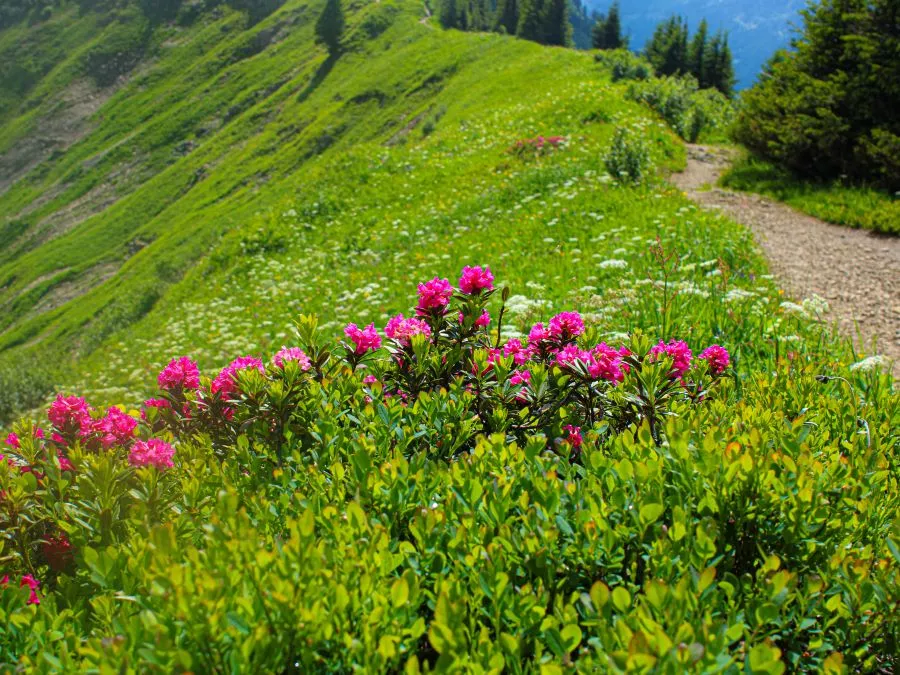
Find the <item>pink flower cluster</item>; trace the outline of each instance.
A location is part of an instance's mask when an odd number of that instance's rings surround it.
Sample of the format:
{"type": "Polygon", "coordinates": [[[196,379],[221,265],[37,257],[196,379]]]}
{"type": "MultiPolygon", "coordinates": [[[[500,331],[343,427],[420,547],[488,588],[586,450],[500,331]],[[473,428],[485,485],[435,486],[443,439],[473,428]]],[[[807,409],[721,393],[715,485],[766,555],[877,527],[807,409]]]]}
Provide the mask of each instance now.
{"type": "MultiPolygon", "coordinates": [[[[27,586],[30,590],[30,596],[27,603],[36,605],[40,604],[40,600],[37,594],[37,590],[40,586],[40,582],[31,575],[26,575],[21,576],[20,583],[20,588],[27,586]]],[[[7,586],[9,583],[9,576],[5,575],[0,580],[0,586],[7,586]]]]}
{"type": "Polygon", "coordinates": [[[582,350],[574,343],[570,343],[556,354],[556,364],[563,368],[572,369],[579,362],[584,365],[592,379],[597,380],[601,379],[613,383],[623,382],[627,366],[623,364],[622,359],[630,354],[626,347],[616,350],[603,343],[598,344],[592,350],[582,350]]]}
{"type": "Polygon", "coordinates": [[[459,287],[461,292],[468,295],[478,294],[482,291],[489,291],[493,289],[493,284],[494,278],[489,267],[473,266],[475,267],[465,266],[462,271],[461,277],[459,281],[459,287]]]}
{"type": "Polygon", "coordinates": [[[238,391],[236,376],[239,372],[249,369],[256,369],[261,373],[265,373],[265,368],[261,360],[255,357],[249,356],[235,358],[229,365],[222,369],[213,381],[211,387],[211,392],[220,394],[224,397],[228,397],[238,391]]]}
{"type": "Polygon", "coordinates": [[[84,398],[73,396],[65,397],[61,394],[52,402],[48,411],[48,417],[52,424],[61,432],[81,432],[85,427],[90,425],[91,419],[91,410],[84,398]]]}
{"type": "Polygon", "coordinates": [[[377,332],[373,323],[363,329],[358,328],[355,322],[347,325],[344,331],[345,336],[355,345],[355,354],[360,355],[364,354],[369,351],[375,350],[381,347],[381,339],[377,332]]]}
{"type": "Polygon", "coordinates": [[[565,137],[559,136],[545,137],[539,136],[531,139],[523,139],[516,142],[512,149],[515,154],[522,154],[527,150],[531,150],[535,152],[541,152],[547,148],[556,149],[560,147],[565,140],[565,137]]]}
{"type": "Polygon", "coordinates": [[[435,277],[433,280],[423,283],[418,284],[418,290],[419,298],[416,311],[419,316],[429,315],[434,313],[443,314],[452,297],[454,290],[448,280],[435,277]]]}
{"type": "Polygon", "coordinates": [[[690,368],[692,357],[692,352],[688,346],[684,341],[677,340],[673,340],[668,343],[662,341],[650,350],[650,355],[658,359],[667,357],[672,360],[672,367],[670,375],[674,378],[682,378],[690,368]]]}
{"type": "Polygon", "coordinates": [[[576,312],[562,312],[553,317],[550,321],[548,327],[550,336],[555,339],[561,341],[566,341],[574,339],[584,333],[585,327],[580,315],[576,312]]]}
{"type": "Polygon", "coordinates": [[[727,350],[722,346],[714,344],[709,347],[699,354],[699,358],[708,362],[710,372],[716,375],[722,374],[730,365],[730,356],[727,350]]]}
{"type": "Polygon", "coordinates": [[[132,466],[139,467],[154,466],[158,469],[163,470],[174,466],[172,459],[175,453],[174,447],[163,441],[158,439],[151,439],[147,442],[140,440],[134,442],[129,453],[129,461],[132,466]]]}
{"type": "Polygon", "coordinates": [[[197,389],[200,383],[199,378],[199,369],[196,363],[187,357],[179,357],[171,360],[167,366],[161,371],[158,377],[158,385],[161,390],[168,391],[175,391],[193,389],[197,389]]]}
{"type": "Polygon", "coordinates": [[[404,314],[398,314],[390,319],[385,328],[385,334],[402,346],[410,346],[411,342],[411,338],[417,335],[423,335],[427,338],[431,338],[431,330],[428,324],[423,320],[415,318],[404,318],[404,314]]]}
{"type": "Polygon", "coordinates": [[[570,425],[566,425],[562,429],[567,432],[567,436],[564,440],[576,450],[580,449],[583,443],[583,438],[581,434],[581,427],[570,425]]]}
{"type": "Polygon", "coordinates": [[[294,347],[290,348],[286,347],[282,347],[282,349],[274,355],[272,360],[274,365],[279,368],[283,368],[285,363],[290,362],[296,362],[301,371],[308,371],[311,366],[311,362],[309,358],[301,349],[294,347]]]}
{"type": "Polygon", "coordinates": [[[139,421],[114,406],[107,409],[107,415],[101,419],[94,421],[88,426],[83,427],[81,435],[86,437],[93,434],[98,438],[103,448],[108,448],[118,445],[126,445],[134,436],[139,421]]]}

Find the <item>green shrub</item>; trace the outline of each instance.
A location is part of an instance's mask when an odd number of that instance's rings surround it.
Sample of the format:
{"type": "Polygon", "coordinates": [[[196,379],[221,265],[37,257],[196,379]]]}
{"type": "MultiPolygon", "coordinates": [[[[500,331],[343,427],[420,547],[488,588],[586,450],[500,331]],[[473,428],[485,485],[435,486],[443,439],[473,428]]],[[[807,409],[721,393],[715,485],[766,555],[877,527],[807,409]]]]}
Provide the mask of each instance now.
{"type": "Polygon", "coordinates": [[[611,50],[598,52],[595,56],[595,60],[610,71],[613,82],[624,80],[636,80],[641,81],[649,79],[653,74],[652,66],[643,58],[628,50],[611,50]]]}
{"type": "Polygon", "coordinates": [[[900,190],[900,117],[895,113],[900,107],[900,66],[896,55],[900,44],[896,29],[896,3],[892,0],[834,2],[826,0],[806,10],[804,30],[793,51],[777,54],[758,83],[743,94],[735,132],[736,139],[760,156],[805,177],[832,181],[842,176],[857,181],[877,184],[889,190],[900,190]]]}
{"type": "Polygon", "coordinates": [[[630,99],[643,103],[659,114],[680,137],[692,143],[702,139],[709,141],[723,139],[733,121],[734,109],[730,101],[721,93],[713,89],[698,90],[697,82],[691,77],[664,77],[630,85],[627,95],[630,99]]]}
{"type": "Polygon", "coordinates": [[[620,181],[637,185],[644,181],[646,175],[652,164],[652,160],[648,146],[641,135],[624,127],[617,127],[608,151],[604,157],[604,163],[607,171],[611,176],[620,181]]]}

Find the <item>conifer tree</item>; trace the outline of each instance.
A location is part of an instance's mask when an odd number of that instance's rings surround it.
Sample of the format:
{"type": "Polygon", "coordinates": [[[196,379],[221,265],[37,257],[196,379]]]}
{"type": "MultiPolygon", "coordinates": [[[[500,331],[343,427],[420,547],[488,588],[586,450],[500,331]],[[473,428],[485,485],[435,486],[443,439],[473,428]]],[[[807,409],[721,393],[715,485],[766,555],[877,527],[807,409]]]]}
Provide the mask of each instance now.
{"type": "Polygon", "coordinates": [[[543,42],[544,36],[544,13],[543,0],[520,0],[519,20],[516,33],[518,37],[538,42],[543,42]]]}
{"type": "Polygon", "coordinates": [[[627,42],[622,35],[619,2],[616,0],[611,6],[605,22],[605,35],[606,49],[616,49],[627,48],[627,42]]]}
{"type": "Polygon", "coordinates": [[[658,25],[653,36],[645,48],[645,55],[654,67],[657,75],[673,75],[688,72],[688,28],[685,20],[678,16],[674,16],[658,25]]]}
{"type": "Polygon", "coordinates": [[[326,5],[316,24],[316,34],[319,41],[325,44],[328,48],[330,53],[334,54],[339,50],[340,42],[345,26],[344,16],[340,0],[326,0],[326,5]]]}
{"type": "Polygon", "coordinates": [[[497,7],[494,26],[494,30],[498,32],[505,32],[511,35],[515,35],[517,30],[519,15],[518,0],[499,0],[497,7]]]}
{"type": "Polygon", "coordinates": [[[439,16],[439,21],[442,27],[447,28],[454,28],[458,27],[458,16],[456,0],[441,0],[439,16]]]}
{"type": "Polygon", "coordinates": [[[544,26],[542,43],[547,45],[568,46],[571,42],[572,28],[569,21],[568,8],[568,0],[544,0],[543,18],[544,26]]]}
{"type": "Polygon", "coordinates": [[[703,86],[717,89],[730,98],[733,94],[735,79],[732,54],[728,42],[728,35],[719,30],[709,43],[706,56],[707,82],[703,86]]]}
{"type": "Polygon", "coordinates": [[[709,46],[708,29],[708,24],[705,18],[700,23],[697,31],[691,41],[688,58],[689,62],[688,66],[690,71],[697,80],[700,88],[707,88],[711,86],[709,82],[707,63],[706,59],[709,46]]]}

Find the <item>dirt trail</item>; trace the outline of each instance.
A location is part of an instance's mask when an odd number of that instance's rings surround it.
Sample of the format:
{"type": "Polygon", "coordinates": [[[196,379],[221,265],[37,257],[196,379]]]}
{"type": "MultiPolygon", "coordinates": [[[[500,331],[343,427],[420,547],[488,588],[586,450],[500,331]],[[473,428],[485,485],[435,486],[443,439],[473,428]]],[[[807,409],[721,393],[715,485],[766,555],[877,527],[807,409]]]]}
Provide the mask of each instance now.
{"type": "Polygon", "coordinates": [[[900,239],[830,224],[800,213],[785,205],[759,196],[732,192],[714,187],[718,178],[728,167],[732,157],[726,149],[688,144],[688,166],[683,173],[672,175],[670,180],[704,208],[719,209],[751,230],[787,291],[798,298],[806,298],[816,294],[827,300],[831,308],[830,318],[837,321],[843,334],[857,341],[857,324],[867,353],[871,353],[871,340],[877,338],[877,352],[894,360],[894,377],[900,377],[900,239]]]}

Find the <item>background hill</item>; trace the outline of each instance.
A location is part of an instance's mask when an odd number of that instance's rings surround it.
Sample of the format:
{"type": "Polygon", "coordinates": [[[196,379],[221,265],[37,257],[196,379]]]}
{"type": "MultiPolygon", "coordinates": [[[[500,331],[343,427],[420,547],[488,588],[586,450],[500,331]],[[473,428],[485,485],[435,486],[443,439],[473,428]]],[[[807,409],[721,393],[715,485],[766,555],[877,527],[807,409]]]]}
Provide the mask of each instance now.
{"type": "MultiPolygon", "coordinates": [[[[800,22],[799,11],[806,6],[805,0],[633,0],[625,0],[620,4],[624,32],[631,37],[630,48],[636,51],[642,50],[657,24],[675,14],[686,16],[693,31],[703,17],[707,19],[713,32],[720,28],[728,31],[734,58],[739,89],[752,84],[766,60],[778,49],[788,46],[793,33],[792,25],[800,22]]],[[[611,4],[608,0],[586,0],[585,4],[593,11],[606,12],[611,4]]]]}
{"type": "MultiPolygon", "coordinates": [[[[566,170],[555,168],[536,177],[508,164],[507,149],[521,137],[573,134],[573,158],[594,147],[593,172],[616,124],[650,124],[651,112],[622,98],[626,85],[615,86],[589,55],[565,49],[547,49],[512,38],[439,31],[426,22],[419,2],[349,2],[344,54],[334,59],[312,39],[317,1],[292,0],[261,19],[225,4],[194,14],[181,12],[170,21],[151,21],[133,4],[96,12],[65,4],[46,20],[19,23],[0,33],[5,92],[15,83],[19,91],[3,100],[0,142],[0,387],[4,415],[38,402],[45,393],[83,373],[114,388],[139,363],[150,369],[173,348],[189,349],[186,335],[160,342],[156,353],[142,342],[188,306],[236,306],[240,326],[221,323],[230,311],[217,312],[216,325],[203,327],[194,346],[218,363],[238,345],[280,340],[297,310],[325,310],[335,319],[348,317],[344,295],[380,276],[376,264],[395,255],[423,256],[435,247],[422,233],[454,221],[481,223],[504,191],[524,194],[566,181],[566,170]],[[223,290],[233,272],[251,293],[259,290],[247,277],[255,254],[283,265],[292,286],[277,308],[284,316],[262,327],[245,313],[247,299],[223,290]],[[141,347],[126,358],[121,332],[140,320],[141,347]],[[106,383],[102,371],[112,363],[119,379],[106,383]],[[91,353],[97,361],[81,365],[91,353]]],[[[459,233],[443,266],[454,268],[474,254],[461,249],[488,250],[507,238],[459,233]]],[[[647,131],[670,157],[681,153],[663,124],[654,122],[647,131]]],[[[502,232],[504,225],[495,217],[491,232],[502,232]]],[[[182,324],[194,338],[197,322],[182,324]]],[[[507,256],[532,255],[516,249],[507,256]]]]}

